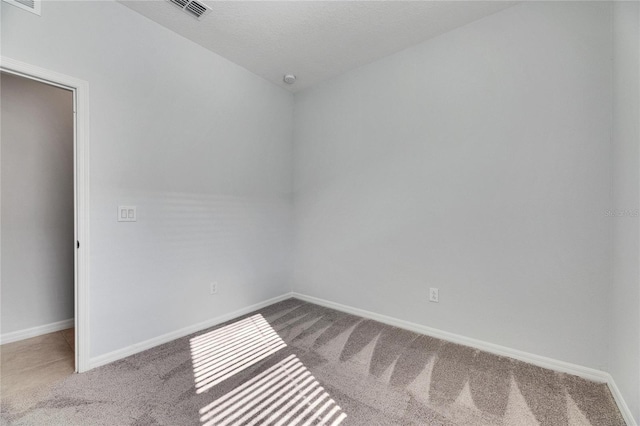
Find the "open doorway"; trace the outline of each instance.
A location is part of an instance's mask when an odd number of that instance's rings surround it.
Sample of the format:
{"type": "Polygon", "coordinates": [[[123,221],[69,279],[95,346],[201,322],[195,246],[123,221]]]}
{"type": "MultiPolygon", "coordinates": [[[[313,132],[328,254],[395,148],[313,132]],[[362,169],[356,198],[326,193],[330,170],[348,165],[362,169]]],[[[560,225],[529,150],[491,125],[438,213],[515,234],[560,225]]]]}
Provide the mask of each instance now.
{"type": "Polygon", "coordinates": [[[75,371],[75,267],[74,124],[74,91],[2,71],[0,75],[1,135],[0,166],[1,174],[1,230],[0,234],[2,258],[1,281],[1,319],[0,326],[2,337],[1,355],[2,393],[5,397],[45,388],[75,371]]]}
{"type": "MultiPolygon", "coordinates": [[[[65,343],[70,349],[71,359],[66,358],[67,369],[60,368],[57,372],[73,373],[90,370],[89,353],[89,298],[89,144],[88,83],[82,80],[5,57],[0,57],[1,85],[18,83],[46,89],[50,96],[64,98],[56,109],[60,109],[64,124],[59,123],[47,132],[41,129],[37,121],[43,114],[37,101],[17,112],[6,113],[7,95],[12,96],[21,104],[39,97],[29,94],[25,87],[2,88],[0,92],[2,111],[2,148],[0,155],[2,166],[2,199],[0,221],[0,262],[2,305],[0,344],[27,345],[29,338],[59,332],[58,349],[63,350],[65,343]],[[42,148],[27,142],[5,149],[5,145],[15,136],[9,134],[15,121],[28,123],[26,134],[29,138],[39,134],[50,138],[56,134],[68,144],[69,116],[71,117],[71,144],[63,146],[63,142],[42,148]],[[25,282],[36,277],[63,277],[66,287],[46,294],[50,289],[27,289],[25,282]],[[63,240],[58,250],[51,250],[51,245],[35,243],[43,240],[43,232],[33,232],[46,226],[53,227],[63,240]],[[44,268],[35,264],[35,259],[47,252],[55,253],[44,268]],[[19,173],[25,173],[30,169],[38,175],[41,183],[35,183],[19,173]],[[37,311],[46,324],[34,324],[30,311],[37,311]],[[15,289],[11,282],[16,275],[23,280],[23,288],[15,289]],[[61,209],[45,204],[46,200],[53,202],[66,201],[61,209]],[[16,150],[27,161],[22,167],[14,155],[16,150]],[[57,188],[53,181],[62,175],[67,177],[62,179],[71,189],[63,183],[57,188]],[[63,173],[50,168],[57,159],[59,167],[67,167],[63,173]],[[58,321],[55,312],[64,312],[68,318],[58,321]],[[19,300],[24,294],[36,297],[19,300]],[[38,291],[48,297],[38,299],[38,291]],[[71,237],[68,236],[69,222],[71,219],[71,237]],[[64,127],[67,137],[60,136],[64,127]],[[17,238],[20,229],[26,232],[17,238]],[[15,185],[10,189],[5,190],[6,185],[15,185]],[[69,208],[71,198],[71,214],[66,213],[69,208]],[[71,273],[67,270],[71,258],[71,273]],[[44,175],[52,180],[42,179],[44,175]]],[[[30,350],[23,353],[21,361],[26,364],[37,355],[30,350]]],[[[11,382],[3,368],[1,383],[4,387],[11,382]]],[[[19,387],[28,387],[28,380],[17,380],[19,387]]],[[[51,377],[56,370],[48,367],[45,374],[51,377]]],[[[3,392],[2,403],[6,401],[7,392],[3,392]]]]}

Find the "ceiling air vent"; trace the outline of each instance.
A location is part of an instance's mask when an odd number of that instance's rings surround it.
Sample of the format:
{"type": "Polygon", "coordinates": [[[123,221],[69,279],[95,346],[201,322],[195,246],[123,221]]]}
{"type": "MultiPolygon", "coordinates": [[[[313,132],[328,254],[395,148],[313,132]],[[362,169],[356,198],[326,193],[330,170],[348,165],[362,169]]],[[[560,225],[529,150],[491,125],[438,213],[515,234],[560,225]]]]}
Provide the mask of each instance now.
{"type": "Polygon", "coordinates": [[[40,16],[41,14],[41,0],[1,0],[7,3],[28,11],[40,16]]]}
{"type": "MultiPolygon", "coordinates": [[[[169,0],[170,2],[179,7],[188,14],[196,18],[200,19],[206,15],[211,11],[211,8],[202,2],[194,0],[169,0]]],[[[22,0],[27,1],[29,0],[22,0]]]]}

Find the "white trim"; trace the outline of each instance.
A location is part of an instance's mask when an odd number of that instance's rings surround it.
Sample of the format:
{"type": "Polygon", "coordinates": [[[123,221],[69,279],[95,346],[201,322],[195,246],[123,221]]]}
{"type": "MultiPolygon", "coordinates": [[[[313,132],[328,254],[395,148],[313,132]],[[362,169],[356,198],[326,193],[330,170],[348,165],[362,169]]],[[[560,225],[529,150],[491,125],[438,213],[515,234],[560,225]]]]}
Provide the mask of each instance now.
{"type": "Polygon", "coordinates": [[[0,344],[5,344],[19,341],[46,334],[68,329],[74,327],[74,318],[30,328],[7,333],[0,335],[0,344]]]}
{"type": "Polygon", "coordinates": [[[620,411],[628,426],[637,426],[632,414],[623,397],[610,374],[603,371],[534,354],[448,332],[419,324],[399,319],[330,301],[298,293],[292,292],[291,297],[311,303],[359,316],[397,327],[478,349],[495,354],[512,358],[551,370],[574,375],[590,380],[607,384],[617,404],[620,411]]]}
{"type": "Polygon", "coordinates": [[[488,352],[520,360],[538,366],[556,371],[575,375],[593,381],[607,383],[624,419],[628,426],[638,426],[624,400],[611,375],[606,372],[533,354],[518,350],[451,333],[415,323],[398,319],[357,308],[294,292],[290,292],[273,298],[200,323],[135,344],[91,359],[90,368],[98,367],[202,330],[206,329],[270,305],[290,298],[294,298],[329,308],[348,313],[419,333],[428,335],[448,341],[476,348],[488,352]]]}
{"type": "Polygon", "coordinates": [[[90,162],[89,151],[89,86],[87,82],[67,75],[25,63],[3,56],[0,60],[0,67],[3,71],[71,90],[74,95],[75,128],[74,157],[75,213],[76,211],[75,230],[76,240],[81,242],[80,248],[75,251],[75,312],[76,370],[80,372],[87,371],[90,351],[89,344],[89,246],[89,215],[90,211],[89,202],[89,166],[90,162]]]}
{"type": "Polygon", "coordinates": [[[602,371],[518,350],[472,338],[452,333],[415,323],[398,319],[357,308],[294,292],[292,296],[301,300],[341,311],[381,322],[390,325],[441,339],[451,342],[475,348],[498,355],[509,357],[542,367],[557,371],[575,375],[598,382],[607,382],[608,374],[602,371]]]}
{"type": "Polygon", "coordinates": [[[291,293],[285,293],[285,294],[260,302],[214,318],[169,333],[114,351],[90,359],[90,369],[96,368],[160,345],[206,329],[260,309],[265,307],[292,297],[291,293]]]}
{"type": "Polygon", "coordinates": [[[621,413],[627,425],[628,426],[638,426],[638,425],[634,418],[630,409],[626,403],[623,397],[612,376],[607,373],[608,379],[607,383],[613,397],[616,402],[621,413]]]}

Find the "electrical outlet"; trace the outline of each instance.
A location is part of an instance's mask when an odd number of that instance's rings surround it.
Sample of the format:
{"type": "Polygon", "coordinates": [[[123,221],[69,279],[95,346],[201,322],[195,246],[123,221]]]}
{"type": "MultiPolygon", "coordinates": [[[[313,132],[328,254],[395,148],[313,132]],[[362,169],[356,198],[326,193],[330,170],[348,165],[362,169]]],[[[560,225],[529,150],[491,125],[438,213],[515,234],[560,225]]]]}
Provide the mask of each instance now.
{"type": "Polygon", "coordinates": [[[217,286],[217,282],[216,284],[215,282],[210,284],[210,294],[213,295],[217,294],[218,290],[217,286]]]}
{"type": "Polygon", "coordinates": [[[430,288],[429,291],[429,300],[432,302],[438,303],[439,301],[439,289],[437,288],[430,288]]]}

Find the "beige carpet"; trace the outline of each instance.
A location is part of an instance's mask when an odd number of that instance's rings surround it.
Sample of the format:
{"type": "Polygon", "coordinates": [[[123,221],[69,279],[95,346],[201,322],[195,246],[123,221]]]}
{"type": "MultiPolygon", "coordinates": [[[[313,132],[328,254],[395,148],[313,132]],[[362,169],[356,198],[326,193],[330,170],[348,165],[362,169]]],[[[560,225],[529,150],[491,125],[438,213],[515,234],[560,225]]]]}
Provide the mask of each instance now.
{"type": "Polygon", "coordinates": [[[618,425],[625,424],[606,385],[547,370],[509,359],[296,300],[290,299],[214,328],[169,343],[86,373],[71,376],[37,402],[28,404],[10,397],[2,400],[2,424],[29,425],[230,425],[248,424],[309,425],[618,425]]]}

